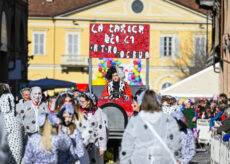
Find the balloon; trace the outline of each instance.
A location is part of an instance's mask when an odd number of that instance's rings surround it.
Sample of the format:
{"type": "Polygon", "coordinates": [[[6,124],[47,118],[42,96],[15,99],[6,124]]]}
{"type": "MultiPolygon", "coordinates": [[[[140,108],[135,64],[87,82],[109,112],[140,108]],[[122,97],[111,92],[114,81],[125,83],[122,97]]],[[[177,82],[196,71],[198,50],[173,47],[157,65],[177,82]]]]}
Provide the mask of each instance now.
{"type": "Polygon", "coordinates": [[[137,63],[136,59],[135,61],[134,59],[133,64],[136,65],[137,63]]]}
{"type": "Polygon", "coordinates": [[[132,81],[132,77],[130,75],[128,78],[129,81],[132,81]]]}
{"type": "Polygon", "coordinates": [[[103,64],[104,62],[104,60],[100,60],[100,63],[103,64]]]}
{"type": "Polygon", "coordinates": [[[137,70],[139,73],[141,70],[140,66],[137,70]]]}
{"type": "Polygon", "coordinates": [[[142,79],[140,77],[139,82],[142,82],[142,79]]]}
{"type": "Polygon", "coordinates": [[[101,78],[97,78],[97,79],[92,80],[92,85],[106,85],[107,83],[105,79],[101,78]]]}
{"type": "Polygon", "coordinates": [[[120,61],[117,61],[117,62],[118,67],[121,63],[120,61]]]}
{"type": "Polygon", "coordinates": [[[130,77],[133,79],[135,79],[135,75],[134,74],[130,77]]]}
{"type": "Polygon", "coordinates": [[[141,59],[138,59],[138,63],[141,63],[141,59]]]}
{"type": "Polygon", "coordinates": [[[140,85],[140,82],[137,82],[134,84],[139,85],[140,85]]]}
{"type": "Polygon", "coordinates": [[[102,67],[102,63],[98,63],[98,67],[102,67]]]}
{"type": "Polygon", "coordinates": [[[111,65],[114,66],[117,64],[114,62],[112,62],[111,65]]]}
{"type": "Polygon", "coordinates": [[[133,74],[134,73],[128,73],[128,77],[131,77],[133,74]]]}
{"type": "Polygon", "coordinates": [[[100,66],[98,69],[99,72],[102,72],[102,68],[100,66]]]}
{"type": "Polygon", "coordinates": [[[107,68],[107,63],[103,63],[103,67],[106,68],[107,68]]]}
{"type": "Polygon", "coordinates": [[[111,61],[113,61],[113,58],[108,59],[111,61]]]}
{"type": "Polygon", "coordinates": [[[107,68],[110,68],[111,66],[110,62],[108,65],[107,63],[107,68]]]}
{"type": "Polygon", "coordinates": [[[143,86],[143,83],[141,81],[140,85],[143,86]]]}
{"type": "Polygon", "coordinates": [[[101,78],[102,77],[102,73],[101,72],[97,72],[96,75],[96,77],[101,78]]]}
{"type": "Polygon", "coordinates": [[[105,71],[104,73],[103,71],[102,76],[105,77],[106,75],[105,71]]]}
{"type": "Polygon", "coordinates": [[[138,65],[135,65],[134,68],[137,69],[138,69],[138,65]]]}
{"type": "Polygon", "coordinates": [[[103,58],[99,58],[99,60],[103,60],[103,58]]]}
{"type": "Polygon", "coordinates": [[[109,59],[106,58],[104,58],[104,62],[105,62],[109,59]]]}
{"type": "Polygon", "coordinates": [[[130,85],[135,85],[135,82],[131,82],[130,85]]]}
{"type": "Polygon", "coordinates": [[[139,71],[138,73],[137,71],[135,74],[136,77],[139,77],[140,75],[139,71]]]}
{"type": "Polygon", "coordinates": [[[138,63],[138,67],[141,67],[141,63],[138,63]]]}
{"type": "Polygon", "coordinates": [[[135,80],[136,81],[138,82],[140,78],[141,77],[136,77],[135,80]]]}
{"type": "Polygon", "coordinates": [[[119,60],[116,58],[114,58],[114,62],[117,62],[119,60]]]}

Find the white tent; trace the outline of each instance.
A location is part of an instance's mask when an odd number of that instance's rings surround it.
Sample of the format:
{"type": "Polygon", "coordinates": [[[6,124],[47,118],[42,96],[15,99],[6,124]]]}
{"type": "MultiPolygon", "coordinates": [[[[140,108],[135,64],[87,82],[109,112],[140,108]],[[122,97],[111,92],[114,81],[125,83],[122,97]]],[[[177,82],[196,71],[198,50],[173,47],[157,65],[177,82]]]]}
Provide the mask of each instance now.
{"type": "Polygon", "coordinates": [[[179,97],[211,97],[215,94],[219,95],[219,73],[215,73],[214,70],[213,66],[211,66],[207,68],[193,75],[192,75],[185,79],[180,81],[169,87],[165,89],[160,92],[163,95],[169,95],[179,97]]]}

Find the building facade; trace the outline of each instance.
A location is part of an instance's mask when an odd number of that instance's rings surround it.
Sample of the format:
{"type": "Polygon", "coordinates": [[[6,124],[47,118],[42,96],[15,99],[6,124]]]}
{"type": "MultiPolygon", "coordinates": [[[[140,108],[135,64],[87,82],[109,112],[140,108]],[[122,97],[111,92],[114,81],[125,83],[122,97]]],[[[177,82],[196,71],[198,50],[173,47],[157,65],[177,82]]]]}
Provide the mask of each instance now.
{"type": "MultiPolygon", "coordinates": [[[[206,53],[206,44],[208,39],[208,47],[211,48],[212,23],[210,18],[206,19],[206,11],[200,9],[194,0],[188,3],[178,0],[118,0],[114,1],[108,0],[100,0],[102,1],[93,0],[77,2],[72,0],[66,1],[56,0],[30,0],[29,11],[28,37],[31,42],[29,46],[29,56],[34,56],[34,59],[30,61],[28,76],[29,80],[35,80],[43,78],[51,78],[70,81],[78,83],[88,83],[88,67],[89,45],[89,27],[90,23],[127,24],[150,24],[150,68],[149,79],[150,88],[159,91],[173,84],[187,76],[189,71],[190,66],[194,65],[194,56],[199,56],[206,53]]],[[[93,79],[97,71],[98,59],[93,59],[93,79]]],[[[145,62],[143,62],[141,75],[145,84],[145,62]]],[[[121,59],[121,63],[128,64],[133,61],[121,59]]]]}
{"type": "Polygon", "coordinates": [[[0,32],[1,36],[0,41],[0,78],[0,82],[9,83],[12,88],[12,93],[17,94],[20,83],[23,83],[27,81],[28,56],[27,52],[28,52],[27,44],[28,46],[27,33],[28,7],[28,3],[27,0],[2,0],[0,3],[0,23],[1,21],[0,32]]]}

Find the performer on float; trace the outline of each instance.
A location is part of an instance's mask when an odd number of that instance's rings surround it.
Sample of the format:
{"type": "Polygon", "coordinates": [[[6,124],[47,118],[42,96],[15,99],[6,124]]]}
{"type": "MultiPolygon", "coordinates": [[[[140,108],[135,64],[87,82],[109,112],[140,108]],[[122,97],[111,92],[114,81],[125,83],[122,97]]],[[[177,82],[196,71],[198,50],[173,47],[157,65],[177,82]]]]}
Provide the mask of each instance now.
{"type": "Polygon", "coordinates": [[[122,98],[126,100],[131,100],[132,98],[132,93],[130,88],[127,82],[124,81],[125,75],[123,71],[119,68],[116,66],[112,66],[107,72],[106,77],[107,81],[108,79],[109,81],[105,87],[104,91],[102,95],[102,98],[109,99],[118,99],[122,98]]]}
{"type": "Polygon", "coordinates": [[[50,113],[48,107],[45,103],[42,102],[42,92],[40,87],[32,87],[31,90],[31,100],[26,102],[23,104],[23,108],[21,109],[21,113],[20,115],[22,124],[26,133],[29,135],[30,135],[39,131],[38,123],[37,125],[39,115],[43,113],[50,113]]]}

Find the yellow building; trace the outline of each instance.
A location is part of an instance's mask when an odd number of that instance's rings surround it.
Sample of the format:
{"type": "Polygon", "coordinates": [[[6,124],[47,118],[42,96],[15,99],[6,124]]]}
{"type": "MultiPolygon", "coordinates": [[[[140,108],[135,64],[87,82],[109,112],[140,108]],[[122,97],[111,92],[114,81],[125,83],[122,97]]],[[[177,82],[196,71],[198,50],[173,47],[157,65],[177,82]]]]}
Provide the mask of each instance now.
{"type": "MultiPolygon", "coordinates": [[[[192,65],[194,61],[189,61],[194,54],[199,56],[206,51],[206,15],[198,9],[195,0],[191,0],[190,7],[187,5],[182,5],[183,0],[179,3],[180,0],[115,0],[100,0],[78,1],[70,0],[66,1],[46,0],[29,0],[28,40],[32,42],[29,46],[29,56],[33,55],[34,59],[29,61],[29,69],[28,76],[29,80],[35,80],[47,77],[57,79],[70,81],[78,83],[88,83],[88,66],[89,44],[89,27],[90,23],[127,24],[150,24],[150,87],[158,92],[162,89],[184,78],[186,73],[188,73],[187,64],[192,65]],[[184,73],[180,70],[182,69],[186,72],[184,73]]],[[[208,47],[211,48],[211,19],[208,19],[208,47]]],[[[93,59],[93,79],[96,75],[98,59],[93,59]]],[[[143,61],[143,70],[141,74],[145,84],[145,64],[143,61]]],[[[131,60],[121,61],[123,63],[129,63],[131,60]]]]}

